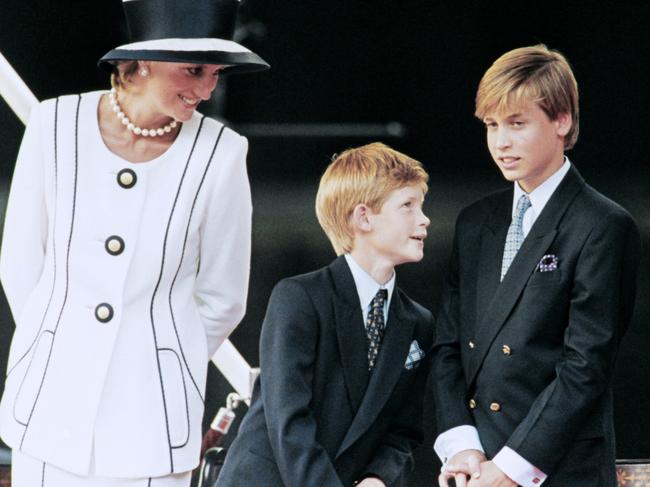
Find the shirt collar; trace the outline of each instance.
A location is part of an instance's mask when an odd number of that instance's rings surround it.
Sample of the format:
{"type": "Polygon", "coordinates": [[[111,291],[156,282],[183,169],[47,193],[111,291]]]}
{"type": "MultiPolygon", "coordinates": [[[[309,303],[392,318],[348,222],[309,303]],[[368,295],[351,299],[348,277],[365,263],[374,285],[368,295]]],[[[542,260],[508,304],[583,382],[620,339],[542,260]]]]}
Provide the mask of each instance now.
{"type": "Polygon", "coordinates": [[[388,294],[386,302],[386,308],[388,310],[393,290],[395,286],[395,278],[396,274],[395,271],[389,281],[384,284],[377,283],[368,273],[359,266],[350,254],[345,254],[344,256],[351,271],[358,293],[362,311],[365,313],[370,305],[371,302],[380,288],[386,289],[388,294]]]}
{"type": "Polygon", "coordinates": [[[571,166],[569,159],[565,156],[563,165],[552,175],[530,193],[527,194],[519,185],[518,182],[514,181],[514,190],[512,212],[514,217],[517,203],[520,197],[525,194],[529,196],[532,208],[537,216],[540,214],[552,195],[568,172],[571,166]]]}

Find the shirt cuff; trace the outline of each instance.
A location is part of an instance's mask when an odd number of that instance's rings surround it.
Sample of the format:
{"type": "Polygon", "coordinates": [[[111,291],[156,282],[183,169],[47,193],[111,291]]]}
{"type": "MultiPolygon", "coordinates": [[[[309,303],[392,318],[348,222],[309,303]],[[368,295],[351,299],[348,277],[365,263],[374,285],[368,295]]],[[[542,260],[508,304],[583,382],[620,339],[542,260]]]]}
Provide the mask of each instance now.
{"type": "Polygon", "coordinates": [[[449,429],[438,436],[434,444],[434,450],[444,466],[448,460],[458,453],[465,450],[477,450],[484,453],[484,450],[480,441],[478,431],[474,426],[467,425],[463,425],[449,429]]]}
{"type": "Polygon", "coordinates": [[[547,477],[547,475],[526,460],[513,450],[507,446],[502,448],[492,460],[497,467],[515,482],[524,487],[537,487],[543,484],[547,477]]]}

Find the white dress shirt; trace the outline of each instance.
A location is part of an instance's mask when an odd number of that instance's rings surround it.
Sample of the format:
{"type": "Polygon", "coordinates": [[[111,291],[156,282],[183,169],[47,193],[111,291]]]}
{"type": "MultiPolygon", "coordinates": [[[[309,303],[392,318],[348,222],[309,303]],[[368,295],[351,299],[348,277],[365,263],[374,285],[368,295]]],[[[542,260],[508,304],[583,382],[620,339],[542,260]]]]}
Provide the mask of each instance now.
{"type": "Polygon", "coordinates": [[[387,298],[384,304],[384,322],[386,326],[388,322],[388,312],[395,284],[395,271],[392,276],[385,284],[378,283],[364,270],[359,266],[350,254],[345,254],[345,258],[351,271],[358,293],[362,311],[363,321],[365,323],[370,309],[370,305],[372,301],[379,289],[387,289],[387,298]]]}
{"type": "MultiPolygon", "coordinates": [[[[530,193],[528,195],[531,205],[524,214],[523,221],[523,232],[525,238],[538,217],[541,213],[546,204],[569,170],[571,165],[568,159],[565,156],[564,164],[552,175],[530,193]]],[[[514,184],[513,205],[512,214],[514,218],[517,202],[522,195],[526,194],[516,181],[514,184]]]]}
{"type": "MultiPolygon", "coordinates": [[[[520,485],[524,487],[536,487],[542,484],[548,476],[506,445],[495,456],[492,460],[499,469],[520,485]]],[[[444,464],[456,454],[464,450],[472,449],[484,452],[477,429],[472,425],[463,425],[449,429],[438,436],[434,444],[434,450],[444,464]]],[[[563,165],[552,175],[530,193],[528,195],[531,205],[524,214],[523,223],[523,229],[524,237],[528,235],[534,223],[555,191],[570,169],[571,165],[569,160],[565,157],[563,165]]],[[[512,208],[512,215],[515,215],[517,203],[522,194],[526,194],[515,181],[512,208]]]]}

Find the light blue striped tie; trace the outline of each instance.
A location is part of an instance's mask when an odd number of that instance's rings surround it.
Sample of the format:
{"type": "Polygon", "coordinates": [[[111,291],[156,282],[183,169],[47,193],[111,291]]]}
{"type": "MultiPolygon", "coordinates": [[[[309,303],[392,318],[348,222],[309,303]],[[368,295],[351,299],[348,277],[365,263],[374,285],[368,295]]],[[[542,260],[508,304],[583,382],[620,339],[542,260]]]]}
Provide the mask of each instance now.
{"type": "Polygon", "coordinates": [[[523,227],[523,218],[526,211],[531,205],[529,197],[525,194],[519,198],[514,215],[508,230],[504,250],[501,272],[501,279],[502,281],[524,240],[523,227]]]}

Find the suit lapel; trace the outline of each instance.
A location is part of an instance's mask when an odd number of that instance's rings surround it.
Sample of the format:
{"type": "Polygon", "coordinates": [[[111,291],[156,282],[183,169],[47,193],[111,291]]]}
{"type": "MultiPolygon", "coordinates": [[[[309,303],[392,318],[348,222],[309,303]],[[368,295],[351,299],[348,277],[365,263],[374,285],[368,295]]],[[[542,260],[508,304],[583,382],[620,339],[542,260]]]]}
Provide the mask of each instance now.
{"type": "Polygon", "coordinates": [[[337,339],[339,347],[348,396],[354,410],[358,411],[367,388],[370,376],[368,369],[367,348],[368,348],[360,302],[354,280],[344,257],[340,256],[329,266],[332,276],[336,292],[336,297],[334,304],[337,339]]]}
{"type": "MultiPolygon", "coordinates": [[[[513,309],[536,266],[555,238],[558,224],[573,200],[585,183],[573,165],[570,170],[553,194],[534,224],[512,263],[508,272],[485,308],[479,308],[479,324],[474,336],[477,347],[469,363],[468,383],[472,382],[493,341],[513,309]]],[[[480,264],[495,274],[497,282],[500,276],[501,257],[496,260],[499,271],[495,267],[495,262],[480,264]]],[[[496,243],[486,244],[486,255],[480,254],[480,260],[494,259],[495,250],[492,248],[496,243]]],[[[480,278],[480,285],[492,283],[494,276],[480,278]]],[[[498,231],[501,247],[505,245],[505,233],[498,231]]]]}
{"type": "Polygon", "coordinates": [[[512,190],[502,193],[481,231],[481,240],[479,253],[477,287],[476,293],[477,299],[477,316],[483,316],[500,284],[500,276],[504,245],[511,218],[512,196],[512,190]]]}
{"type": "Polygon", "coordinates": [[[370,377],[370,381],[359,409],[337,453],[337,457],[360,437],[375,420],[377,416],[389,398],[405,366],[405,362],[414,333],[416,318],[405,311],[401,294],[398,288],[395,288],[392,296],[385,335],[380,350],[376,366],[370,377]]]}

